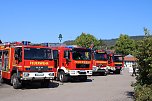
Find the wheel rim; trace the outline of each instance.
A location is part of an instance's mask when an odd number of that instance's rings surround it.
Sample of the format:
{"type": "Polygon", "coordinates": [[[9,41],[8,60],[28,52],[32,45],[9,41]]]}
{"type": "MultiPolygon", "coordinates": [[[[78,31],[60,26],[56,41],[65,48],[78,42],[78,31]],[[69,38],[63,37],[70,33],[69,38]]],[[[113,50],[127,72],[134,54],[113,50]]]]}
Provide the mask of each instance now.
{"type": "Polygon", "coordinates": [[[60,74],[60,81],[63,81],[63,74],[60,74]]]}
{"type": "Polygon", "coordinates": [[[16,78],[13,78],[12,84],[14,85],[12,86],[15,86],[17,81],[16,78]]]}

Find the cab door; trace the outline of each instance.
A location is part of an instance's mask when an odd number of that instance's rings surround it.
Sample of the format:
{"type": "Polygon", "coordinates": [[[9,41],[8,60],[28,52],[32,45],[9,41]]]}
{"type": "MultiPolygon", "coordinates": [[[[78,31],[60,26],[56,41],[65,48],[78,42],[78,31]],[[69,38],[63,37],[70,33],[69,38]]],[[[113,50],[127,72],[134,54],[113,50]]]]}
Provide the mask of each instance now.
{"type": "Polygon", "coordinates": [[[71,63],[70,56],[70,51],[68,50],[64,50],[64,55],[63,59],[64,63],[64,67],[69,68],[70,68],[70,61],[71,63]]]}
{"type": "Polygon", "coordinates": [[[53,50],[53,55],[54,63],[54,67],[57,69],[59,65],[59,55],[58,50],[53,50]]]}

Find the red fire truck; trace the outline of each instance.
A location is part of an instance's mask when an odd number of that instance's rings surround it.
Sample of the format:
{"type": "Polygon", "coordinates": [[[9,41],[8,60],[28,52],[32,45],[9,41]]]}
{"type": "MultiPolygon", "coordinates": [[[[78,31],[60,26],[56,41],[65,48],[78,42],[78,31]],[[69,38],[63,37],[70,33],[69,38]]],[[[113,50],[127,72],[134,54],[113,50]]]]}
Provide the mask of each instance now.
{"type": "Polygon", "coordinates": [[[113,53],[109,53],[111,54],[108,54],[108,61],[109,59],[108,64],[109,68],[108,66],[109,72],[112,72],[116,74],[120,74],[120,73],[124,66],[124,62],[123,57],[122,55],[117,55],[113,53]]]}
{"type": "Polygon", "coordinates": [[[54,55],[55,62],[55,66],[57,69],[57,71],[56,78],[62,82],[64,82],[74,79],[74,80],[77,79],[81,81],[85,81],[87,80],[87,76],[91,76],[92,74],[92,68],[91,53],[91,49],[81,48],[70,46],[68,46],[64,47],[61,46],[57,47],[52,47],[54,55]]]}
{"type": "Polygon", "coordinates": [[[0,44],[0,55],[1,59],[0,63],[1,73],[1,81],[6,80],[8,81],[9,80],[15,89],[21,88],[21,87],[25,82],[32,81],[37,81],[41,82],[42,86],[48,86],[50,79],[54,79],[54,75],[55,71],[52,51],[50,48],[38,45],[30,44],[30,42],[24,41],[22,43],[18,42],[10,43],[4,43],[0,44]]]}
{"type": "Polygon", "coordinates": [[[106,51],[102,50],[96,50],[92,52],[93,58],[93,74],[99,73],[105,75],[107,75],[108,71],[108,67],[107,69],[108,64],[108,60],[106,51]]]}

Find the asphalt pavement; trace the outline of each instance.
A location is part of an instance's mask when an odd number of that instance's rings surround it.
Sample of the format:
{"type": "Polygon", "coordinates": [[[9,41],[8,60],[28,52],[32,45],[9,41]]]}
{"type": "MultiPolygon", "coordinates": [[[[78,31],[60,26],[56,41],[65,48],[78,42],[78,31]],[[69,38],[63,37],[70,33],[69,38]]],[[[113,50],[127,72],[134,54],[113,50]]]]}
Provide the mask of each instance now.
{"type": "Polygon", "coordinates": [[[52,82],[48,88],[43,88],[38,84],[36,83],[30,84],[25,87],[21,89],[13,89],[13,87],[11,85],[5,84],[0,85],[0,101],[63,101],[61,100],[66,101],[133,101],[133,87],[131,87],[131,85],[134,81],[135,83],[135,77],[132,77],[130,73],[125,68],[120,75],[116,75],[98,76],[92,76],[87,78],[89,79],[85,82],[74,82],[62,83],[55,81],[52,82]]]}

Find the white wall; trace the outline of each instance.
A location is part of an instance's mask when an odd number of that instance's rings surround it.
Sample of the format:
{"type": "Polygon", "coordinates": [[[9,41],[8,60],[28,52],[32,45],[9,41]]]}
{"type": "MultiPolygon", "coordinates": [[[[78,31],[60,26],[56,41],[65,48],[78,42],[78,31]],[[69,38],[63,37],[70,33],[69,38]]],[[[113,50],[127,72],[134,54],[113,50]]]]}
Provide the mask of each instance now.
{"type": "Polygon", "coordinates": [[[133,70],[132,66],[134,62],[132,61],[125,61],[125,68],[128,68],[129,70],[129,72],[133,72],[133,70]]]}

